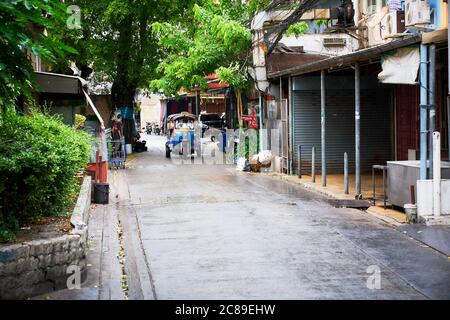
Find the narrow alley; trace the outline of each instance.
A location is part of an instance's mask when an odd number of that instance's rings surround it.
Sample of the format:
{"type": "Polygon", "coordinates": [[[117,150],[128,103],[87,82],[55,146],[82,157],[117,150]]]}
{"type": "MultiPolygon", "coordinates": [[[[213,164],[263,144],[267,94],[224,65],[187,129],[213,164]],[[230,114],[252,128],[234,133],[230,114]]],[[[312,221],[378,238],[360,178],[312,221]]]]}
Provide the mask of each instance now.
{"type": "MultiPolygon", "coordinates": [[[[164,156],[164,137],[144,136],[150,151],[135,155],[127,170],[115,171],[112,175],[110,205],[93,211],[93,216],[100,210],[107,210],[105,217],[123,225],[125,258],[124,277],[127,283],[125,293],[129,299],[350,299],[450,299],[450,262],[446,256],[420,243],[381,221],[358,210],[332,208],[319,196],[271,176],[246,174],[235,170],[233,166],[176,165],[164,156]],[[379,267],[381,274],[381,287],[369,289],[368,278],[379,267]]],[[[120,298],[120,276],[118,261],[116,271],[104,270],[100,280],[99,291],[102,298],[120,298]],[[108,289],[116,292],[105,296],[108,289]]],[[[114,235],[112,249],[103,252],[104,259],[117,260],[118,240],[114,235]]],[[[113,263],[104,263],[109,268],[115,268],[113,263]]]]}

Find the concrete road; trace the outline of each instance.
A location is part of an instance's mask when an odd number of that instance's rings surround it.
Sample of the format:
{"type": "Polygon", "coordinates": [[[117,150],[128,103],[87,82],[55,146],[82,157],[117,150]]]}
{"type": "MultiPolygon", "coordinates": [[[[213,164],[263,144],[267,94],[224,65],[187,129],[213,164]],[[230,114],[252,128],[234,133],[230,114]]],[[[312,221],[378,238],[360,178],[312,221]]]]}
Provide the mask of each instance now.
{"type": "Polygon", "coordinates": [[[271,176],[236,172],[233,166],[213,165],[178,165],[164,155],[164,137],[144,136],[150,151],[135,156],[127,170],[118,171],[111,175],[112,203],[125,230],[122,242],[126,256],[125,269],[129,299],[428,299],[450,299],[450,259],[360,210],[332,208],[319,196],[271,176]],[[378,288],[377,278],[379,270],[381,282],[378,288]]]}

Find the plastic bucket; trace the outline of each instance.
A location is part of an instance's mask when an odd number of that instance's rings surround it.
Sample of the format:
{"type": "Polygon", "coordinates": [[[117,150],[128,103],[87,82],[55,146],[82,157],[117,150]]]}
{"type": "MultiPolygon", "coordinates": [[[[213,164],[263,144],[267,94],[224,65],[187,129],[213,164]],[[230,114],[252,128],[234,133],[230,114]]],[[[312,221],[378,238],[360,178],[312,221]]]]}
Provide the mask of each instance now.
{"type": "Polygon", "coordinates": [[[130,144],[126,144],[126,154],[132,154],[132,145],[130,144]]]}
{"type": "Polygon", "coordinates": [[[94,185],[94,203],[99,204],[108,204],[109,202],[109,184],[104,184],[100,183],[94,185]]]}
{"type": "Polygon", "coordinates": [[[417,222],[417,205],[413,204],[405,204],[404,207],[405,212],[406,216],[406,221],[409,222],[417,222]]]}

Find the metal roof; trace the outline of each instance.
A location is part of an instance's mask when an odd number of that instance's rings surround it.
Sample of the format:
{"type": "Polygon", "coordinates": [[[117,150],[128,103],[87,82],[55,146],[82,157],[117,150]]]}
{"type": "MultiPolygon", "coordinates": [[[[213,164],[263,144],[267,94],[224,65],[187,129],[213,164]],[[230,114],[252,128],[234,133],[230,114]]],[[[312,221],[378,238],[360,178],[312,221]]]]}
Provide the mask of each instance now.
{"type": "Polygon", "coordinates": [[[73,94],[82,95],[82,87],[86,84],[85,80],[79,77],[75,76],[45,72],[35,72],[36,76],[36,82],[38,85],[36,91],[43,93],[73,94]]]}
{"type": "Polygon", "coordinates": [[[267,68],[267,72],[269,75],[273,73],[280,72],[302,65],[309,64],[315,62],[325,60],[331,57],[328,55],[317,54],[300,52],[275,52],[267,56],[266,62],[267,68]]]}
{"type": "Polygon", "coordinates": [[[173,114],[169,116],[168,116],[167,120],[175,120],[181,118],[190,118],[194,120],[196,120],[197,117],[194,115],[186,112],[182,112],[182,113],[173,114]]]}
{"type": "Polygon", "coordinates": [[[297,66],[274,72],[268,73],[268,78],[271,79],[286,76],[295,76],[327,69],[340,68],[350,65],[356,62],[361,62],[380,57],[382,53],[421,42],[422,37],[419,33],[414,35],[408,36],[400,40],[394,40],[385,44],[361,50],[345,55],[325,59],[308,63],[297,65],[297,66]]]}

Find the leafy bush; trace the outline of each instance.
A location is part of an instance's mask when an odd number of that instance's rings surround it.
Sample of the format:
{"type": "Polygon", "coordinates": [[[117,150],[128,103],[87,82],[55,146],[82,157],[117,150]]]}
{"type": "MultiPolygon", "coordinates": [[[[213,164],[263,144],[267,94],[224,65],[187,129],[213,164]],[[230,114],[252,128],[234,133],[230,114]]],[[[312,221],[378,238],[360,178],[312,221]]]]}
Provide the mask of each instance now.
{"type": "Polygon", "coordinates": [[[86,117],[84,115],[76,114],[75,117],[75,123],[74,127],[79,130],[84,129],[84,126],[86,121],[86,117]]]}
{"type": "Polygon", "coordinates": [[[10,241],[21,224],[34,221],[44,216],[58,215],[65,214],[76,197],[78,186],[74,176],[79,170],[87,165],[90,149],[90,137],[85,133],[77,130],[64,124],[60,118],[32,111],[30,115],[22,116],[17,114],[12,110],[8,110],[0,115],[0,242],[10,241]]]}

